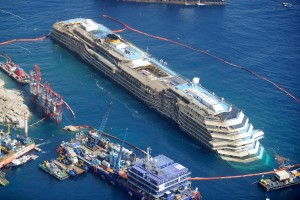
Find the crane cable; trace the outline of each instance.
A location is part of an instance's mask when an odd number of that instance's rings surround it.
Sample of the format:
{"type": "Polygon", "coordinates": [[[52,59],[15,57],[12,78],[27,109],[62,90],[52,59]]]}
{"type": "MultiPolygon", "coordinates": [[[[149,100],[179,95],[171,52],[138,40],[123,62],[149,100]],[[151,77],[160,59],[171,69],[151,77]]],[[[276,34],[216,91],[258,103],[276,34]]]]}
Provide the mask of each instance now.
{"type": "Polygon", "coordinates": [[[266,172],[262,172],[250,174],[239,175],[233,176],[225,176],[209,177],[199,177],[189,178],[189,180],[194,181],[199,181],[212,180],[229,179],[242,178],[247,177],[258,176],[270,174],[281,171],[287,170],[291,168],[294,168],[300,166],[300,164],[296,164],[294,165],[286,166],[277,170],[274,170],[266,172]]]}
{"type": "Polygon", "coordinates": [[[116,31],[117,32],[121,32],[126,30],[127,29],[128,29],[134,32],[141,34],[160,40],[169,42],[192,50],[197,52],[205,54],[222,62],[233,67],[241,69],[267,82],[268,82],[273,85],[280,90],[285,93],[299,103],[300,101],[300,99],[296,97],[282,87],[281,86],[265,77],[242,66],[237,64],[235,64],[219,57],[207,51],[199,49],[170,39],[159,36],[152,35],[148,33],[135,29],[124,23],[107,15],[104,14],[103,17],[109,19],[118,23],[125,27],[124,28],[116,31]]]}

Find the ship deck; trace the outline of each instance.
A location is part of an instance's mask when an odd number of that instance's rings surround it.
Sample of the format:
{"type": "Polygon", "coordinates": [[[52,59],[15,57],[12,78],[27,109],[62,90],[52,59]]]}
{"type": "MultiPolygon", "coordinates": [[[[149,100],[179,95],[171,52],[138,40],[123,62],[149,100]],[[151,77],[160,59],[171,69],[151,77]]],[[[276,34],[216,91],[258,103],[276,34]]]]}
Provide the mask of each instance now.
{"type": "Polygon", "coordinates": [[[217,113],[221,113],[230,111],[230,106],[225,102],[217,96],[210,92],[206,89],[203,87],[199,85],[195,85],[188,83],[184,83],[186,84],[178,85],[177,86],[178,89],[192,97],[193,99],[217,113]]]}
{"type": "Polygon", "coordinates": [[[110,54],[121,60],[127,60],[128,62],[122,66],[122,69],[127,71],[130,74],[146,85],[149,85],[159,91],[171,87],[175,87],[180,90],[182,95],[195,100],[195,102],[200,103],[202,108],[206,107],[213,114],[218,114],[231,111],[231,105],[209,91],[200,85],[195,85],[193,86],[178,75],[174,71],[167,67],[167,63],[162,60],[158,60],[153,57],[150,57],[148,54],[129,42],[125,40],[104,25],[95,22],[91,20],[89,22],[92,24],[88,24],[87,19],[77,18],[76,19],[64,20],[62,23],[70,28],[68,30],[74,33],[77,32],[85,37],[90,41],[94,41],[95,38],[103,42],[96,42],[98,45],[106,47],[110,54]],[[114,34],[118,39],[111,42],[104,42],[109,34],[114,34]],[[87,31],[88,26],[92,27],[93,31],[87,31]],[[179,82],[176,81],[178,78],[179,82]]]}
{"type": "Polygon", "coordinates": [[[29,84],[30,82],[28,74],[27,75],[24,71],[25,75],[26,76],[22,77],[19,76],[13,72],[10,71],[6,68],[4,63],[0,62],[0,68],[10,77],[11,77],[20,84],[29,84]]]}
{"type": "Polygon", "coordinates": [[[300,180],[298,177],[298,179],[287,183],[281,182],[277,183],[277,182],[270,179],[264,179],[265,183],[262,183],[260,180],[259,184],[263,189],[267,191],[280,189],[283,188],[292,186],[300,184],[300,180]]]}

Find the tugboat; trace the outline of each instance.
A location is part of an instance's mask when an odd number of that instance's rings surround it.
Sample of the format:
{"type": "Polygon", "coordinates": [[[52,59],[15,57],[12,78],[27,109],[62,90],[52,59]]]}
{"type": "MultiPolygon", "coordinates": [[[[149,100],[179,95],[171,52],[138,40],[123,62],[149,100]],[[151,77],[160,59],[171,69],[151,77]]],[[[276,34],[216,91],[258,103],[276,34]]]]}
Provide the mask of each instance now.
{"type": "Polygon", "coordinates": [[[63,170],[59,169],[59,168],[53,161],[47,162],[49,161],[44,161],[44,163],[43,164],[39,164],[39,168],[48,173],[51,175],[52,175],[59,180],[63,180],[68,178],[70,176],[63,170]]]}
{"type": "Polygon", "coordinates": [[[32,158],[30,155],[25,155],[21,157],[12,161],[12,166],[19,166],[24,164],[30,161],[32,158]]]}

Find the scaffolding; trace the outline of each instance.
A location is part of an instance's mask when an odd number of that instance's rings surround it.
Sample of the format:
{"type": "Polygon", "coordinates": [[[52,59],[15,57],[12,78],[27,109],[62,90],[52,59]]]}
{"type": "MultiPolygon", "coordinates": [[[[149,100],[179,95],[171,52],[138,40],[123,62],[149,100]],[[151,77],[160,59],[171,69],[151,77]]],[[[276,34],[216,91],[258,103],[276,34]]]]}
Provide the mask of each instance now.
{"type": "Polygon", "coordinates": [[[59,123],[62,121],[62,106],[65,105],[72,113],[74,118],[75,118],[75,114],[66,102],[63,100],[61,95],[52,90],[51,86],[48,82],[42,83],[42,74],[38,65],[35,65],[35,70],[31,70],[30,73],[30,93],[33,94],[33,101],[39,105],[40,105],[46,115],[47,116],[59,123]]]}

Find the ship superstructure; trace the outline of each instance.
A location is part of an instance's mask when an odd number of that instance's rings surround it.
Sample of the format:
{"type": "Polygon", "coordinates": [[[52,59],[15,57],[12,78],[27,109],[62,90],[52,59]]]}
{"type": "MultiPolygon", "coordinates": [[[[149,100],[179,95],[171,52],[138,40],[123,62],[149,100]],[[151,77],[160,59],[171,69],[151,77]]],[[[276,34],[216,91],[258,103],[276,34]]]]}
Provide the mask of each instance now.
{"type": "Polygon", "coordinates": [[[148,106],[154,109],[163,115],[175,121],[184,132],[203,145],[219,154],[225,160],[240,162],[249,162],[257,159],[261,157],[263,152],[263,148],[258,141],[263,138],[263,131],[254,129],[249,120],[240,109],[211,92],[202,86],[199,82],[200,78],[194,78],[193,81],[188,81],[167,67],[167,63],[151,56],[106,27],[90,19],[77,18],[58,22],[53,25],[53,30],[50,35],[54,39],[78,55],[85,61],[120,85],[127,89],[132,94],[148,106]]]}

